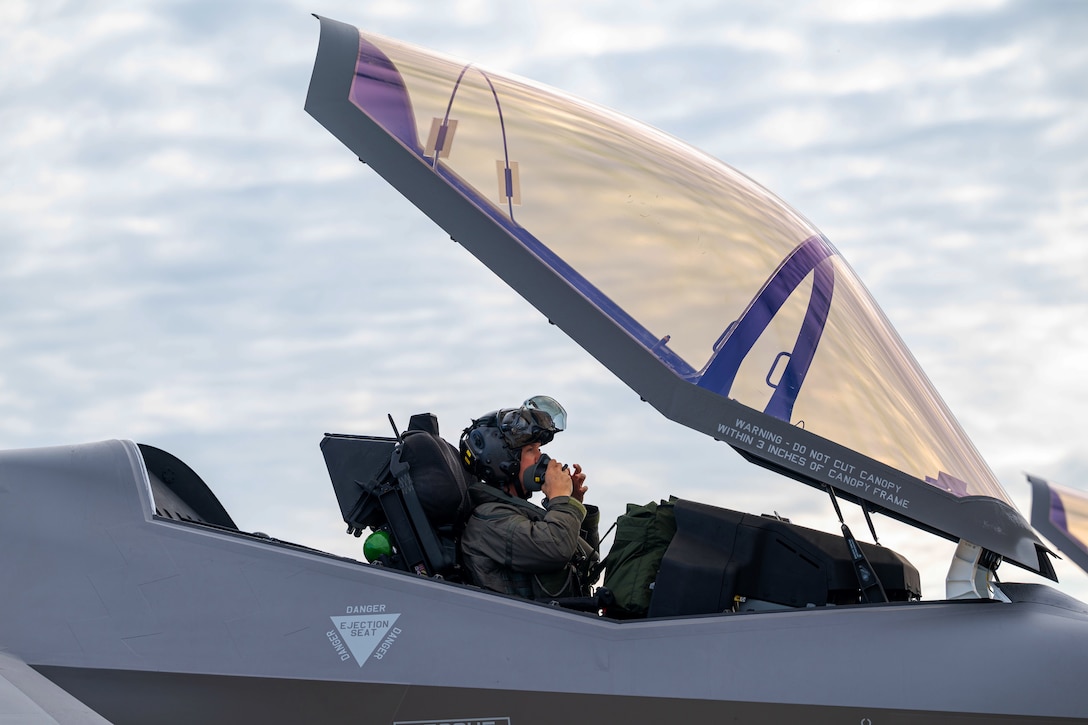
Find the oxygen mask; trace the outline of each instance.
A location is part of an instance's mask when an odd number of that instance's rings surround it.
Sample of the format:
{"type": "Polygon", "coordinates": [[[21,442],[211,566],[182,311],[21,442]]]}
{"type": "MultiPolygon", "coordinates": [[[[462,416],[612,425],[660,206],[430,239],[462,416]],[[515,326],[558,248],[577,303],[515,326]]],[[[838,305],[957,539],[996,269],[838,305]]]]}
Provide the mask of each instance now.
{"type": "MultiPolygon", "coordinates": [[[[543,452],[535,465],[525,471],[522,481],[522,486],[526,492],[530,493],[541,491],[545,478],[548,466],[552,459],[543,452]]],[[[567,471],[569,466],[563,463],[562,470],[567,471]]]]}

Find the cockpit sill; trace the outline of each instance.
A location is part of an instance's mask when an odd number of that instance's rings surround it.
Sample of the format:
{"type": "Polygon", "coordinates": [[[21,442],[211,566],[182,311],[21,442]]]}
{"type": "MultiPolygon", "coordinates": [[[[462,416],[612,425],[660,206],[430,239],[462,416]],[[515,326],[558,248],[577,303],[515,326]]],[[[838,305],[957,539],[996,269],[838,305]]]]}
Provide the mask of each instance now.
{"type": "Polygon", "coordinates": [[[998,585],[1007,598],[935,599],[866,603],[811,605],[799,607],[749,601],[749,608],[717,613],[682,615],[635,619],[614,618],[597,611],[585,611],[562,607],[546,601],[535,601],[482,589],[476,586],[452,581],[439,576],[427,577],[280,539],[259,531],[253,532],[161,514],[156,511],[152,518],[155,523],[192,530],[208,530],[269,546],[291,550],[419,582],[427,586],[435,586],[475,593],[539,608],[558,614],[567,615],[633,628],[650,623],[697,621],[724,617],[789,615],[802,612],[811,614],[852,609],[885,610],[953,605],[962,606],[981,606],[1028,603],[1047,605],[1088,616],[1088,605],[1046,584],[1003,583],[998,585]]]}
{"type": "Polygon", "coordinates": [[[1048,605],[1088,615],[1088,605],[1046,585],[1005,583],[993,585],[1001,593],[993,598],[924,599],[920,596],[901,601],[813,604],[793,606],[738,596],[732,608],[719,612],[632,618],[610,617],[603,609],[563,607],[554,602],[525,600],[436,576],[428,577],[277,538],[260,531],[244,531],[238,528],[204,481],[179,459],[164,451],[142,444],[138,445],[147,471],[151,506],[150,519],[154,524],[194,531],[213,532],[259,544],[316,556],[387,576],[404,577],[428,587],[439,586],[448,590],[470,592],[537,607],[559,614],[589,618],[603,623],[620,624],[626,628],[637,627],[640,623],[655,622],[701,620],[742,615],[778,615],[850,609],[892,609],[906,607],[926,607],[950,604],[971,604],[1034,603],[1048,605]]]}

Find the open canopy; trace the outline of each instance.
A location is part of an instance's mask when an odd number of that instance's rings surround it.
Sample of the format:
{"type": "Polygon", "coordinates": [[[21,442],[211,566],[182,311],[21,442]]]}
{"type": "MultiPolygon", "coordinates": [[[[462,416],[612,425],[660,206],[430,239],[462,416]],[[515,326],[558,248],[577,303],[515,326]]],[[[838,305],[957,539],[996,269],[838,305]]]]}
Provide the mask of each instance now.
{"type": "Polygon", "coordinates": [[[1054,576],[1041,545],[852,269],[824,236],[801,215],[743,174],[670,136],[607,110],[548,88],[323,19],[321,40],[306,109],[375,170],[664,415],[728,443],[754,461],[815,486],[832,486],[845,497],[950,538],[964,538],[1042,574],[1054,576]]]}

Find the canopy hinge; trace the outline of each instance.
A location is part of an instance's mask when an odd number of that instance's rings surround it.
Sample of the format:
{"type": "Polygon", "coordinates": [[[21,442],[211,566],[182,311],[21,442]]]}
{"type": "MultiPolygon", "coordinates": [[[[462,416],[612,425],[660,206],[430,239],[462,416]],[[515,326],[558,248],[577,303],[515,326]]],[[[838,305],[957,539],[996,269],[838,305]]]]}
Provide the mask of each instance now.
{"type": "Polygon", "coordinates": [[[1006,602],[1010,601],[995,584],[995,570],[1002,560],[1000,556],[988,551],[977,545],[961,539],[954,554],[946,580],[946,596],[947,600],[968,599],[993,599],[1006,602]]]}

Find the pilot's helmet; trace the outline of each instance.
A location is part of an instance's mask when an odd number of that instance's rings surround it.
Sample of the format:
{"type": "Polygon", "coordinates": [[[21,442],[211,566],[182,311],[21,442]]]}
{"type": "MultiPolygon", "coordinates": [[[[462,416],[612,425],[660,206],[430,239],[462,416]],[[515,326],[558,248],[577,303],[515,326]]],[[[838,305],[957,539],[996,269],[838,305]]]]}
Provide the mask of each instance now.
{"type": "Polygon", "coordinates": [[[471,425],[463,431],[460,441],[460,455],[465,469],[485,483],[499,487],[516,480],[519,472],[521,451],[524,446],[534,443],[547,444],[566,426],[566,411],[557,401],[547,396],[534,396],[524,402],[520,408],[502,409],[490,412],[472,421],[471,425]]]}

